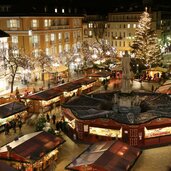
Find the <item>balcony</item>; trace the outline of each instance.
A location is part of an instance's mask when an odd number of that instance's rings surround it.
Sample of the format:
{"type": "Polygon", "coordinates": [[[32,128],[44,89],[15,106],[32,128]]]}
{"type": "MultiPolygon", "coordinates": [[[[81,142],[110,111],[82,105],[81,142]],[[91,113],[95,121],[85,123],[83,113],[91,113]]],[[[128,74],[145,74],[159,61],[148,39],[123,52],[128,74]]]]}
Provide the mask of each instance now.
{"type": "Polygon", "coordinates": [[[49,28],[53,30],[64,29],[69,29],[69,25],[54,25],[49,28]]]}

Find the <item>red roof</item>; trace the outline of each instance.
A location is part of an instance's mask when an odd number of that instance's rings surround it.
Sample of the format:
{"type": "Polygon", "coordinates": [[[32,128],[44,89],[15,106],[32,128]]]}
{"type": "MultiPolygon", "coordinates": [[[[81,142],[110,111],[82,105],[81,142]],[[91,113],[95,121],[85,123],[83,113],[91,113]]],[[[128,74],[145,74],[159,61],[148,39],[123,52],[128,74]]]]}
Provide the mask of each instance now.
{"type": "Polygon", "coordinates": [[[67,168],[65,169],[82,171],[83,168],[88,167],[92,167],[90,168],[106,171],[115,171],[113,170],[121,171],[125,171],[129,169],[134,163],[141,153],[141,150],[137,148],[130,146],[127,144],[117,140],[118,141],[113,141],[99,142],[92,145],[81,154],[73,161],[70,164],[65,167],[67,168]]]}
{"type": "Polygon", "coordinates": [[[6,104],[0,105],[0,118],[5,118],[20,112],[25,111],[26,111],[27,107],[24,103],[20,102],[11,102],[6,104]]]}
{"type": "Polygon", "coordinates": [[[56,148],[64,142],[64,140],[52,134],[43,131],[41,132],[31,133],[19,138],[19,139],[8,144],[3,147],[0,148],[0,158],[3,159],[9,159],[8,156],[7,146],[11,147],[12,151],[10,158],[11,160],[16,161],[30,162],[34,162],[40,159],[40,158],[56,148]]]}

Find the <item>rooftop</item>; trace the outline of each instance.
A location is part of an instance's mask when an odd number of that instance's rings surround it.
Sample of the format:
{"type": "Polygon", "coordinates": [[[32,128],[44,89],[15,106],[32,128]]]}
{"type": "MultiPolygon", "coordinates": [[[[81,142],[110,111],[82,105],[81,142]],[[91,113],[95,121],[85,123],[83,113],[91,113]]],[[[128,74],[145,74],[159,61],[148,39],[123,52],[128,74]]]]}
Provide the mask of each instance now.
{"type": "Polygon", "coordinates": [[[132,92],[131,94],[125,94],[118,92],[111,92],[109,93],[102,93],[87,95],[82,96],[78,98],[63,104],[63,107],[71,109],[72,112],[78,119],[89,120],[101,118],[108,119],[112,119],[120,123],[131,124],[139,124],[147,122],[154,119],[161,118],[171,118],[171,99],[168,95],[164,94],[156,93],[132,92]],[[114,97],[116,93],[118,96],[117,102],[116,103],[114,97]],[[127,104],[131,104],[128,107],[127,104]]]}

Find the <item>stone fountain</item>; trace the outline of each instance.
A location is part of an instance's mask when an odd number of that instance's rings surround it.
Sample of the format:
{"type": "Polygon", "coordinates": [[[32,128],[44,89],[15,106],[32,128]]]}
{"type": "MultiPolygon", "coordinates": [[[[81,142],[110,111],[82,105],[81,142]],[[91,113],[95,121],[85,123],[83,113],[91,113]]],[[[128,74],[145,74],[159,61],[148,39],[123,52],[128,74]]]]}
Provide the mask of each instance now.
{"type": "Polygon", "coordinates": [[[122,59],[122,76],[121,87],[121,91],[119,92],[114,93],[113,100],[112,100],[114,104],[113,106],[113,110],[116,112],[120,113],[124,113],[128,115],[130,117],[128,118],[133,118],[133,114],[141,112],[140,103],[139,95],[132,92],[131,83],[131,74],[130,61],[130,57],[127,51],[125,51],[125,54],[122,59]]]}

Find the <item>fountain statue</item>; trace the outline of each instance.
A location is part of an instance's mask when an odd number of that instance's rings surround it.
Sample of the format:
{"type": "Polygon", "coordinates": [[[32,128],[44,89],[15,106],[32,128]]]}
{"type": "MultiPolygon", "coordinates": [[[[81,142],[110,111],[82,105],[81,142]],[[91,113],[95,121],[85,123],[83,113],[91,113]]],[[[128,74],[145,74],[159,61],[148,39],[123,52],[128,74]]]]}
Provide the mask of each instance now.
{"type": "Polygon", "coordinates": [[[121,92],[124,93],[130,93],[132,91],[131,88],[130,79],[131,79],[130,64],[130,57],[127,50],[126,52],[125,50],[125,54],[122,59],[122,77],[121,88],[121,92]]]}

